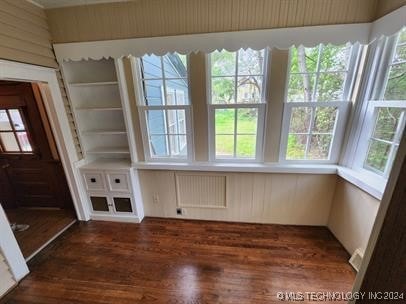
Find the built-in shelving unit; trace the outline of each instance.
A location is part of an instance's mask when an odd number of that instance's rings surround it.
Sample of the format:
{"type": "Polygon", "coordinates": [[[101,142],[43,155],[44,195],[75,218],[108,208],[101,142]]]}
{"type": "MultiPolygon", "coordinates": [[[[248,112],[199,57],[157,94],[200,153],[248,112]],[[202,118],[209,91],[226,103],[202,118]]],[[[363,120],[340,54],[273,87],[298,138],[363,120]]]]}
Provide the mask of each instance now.
{"type": "Polygon", "coordinates": [[[68,88],[76,122],[78,126],[80,139],[83,149],[85,158],[91,158],[92,160],[99,158],[130,158],[130,152],[126,128],[123,113],[123,105],[121,100],[119,82],[117,76],[116,66],[113,59],[103,59],[99,60],[91,60],[71,61],[63,63],[63,72],[68,88]]]}

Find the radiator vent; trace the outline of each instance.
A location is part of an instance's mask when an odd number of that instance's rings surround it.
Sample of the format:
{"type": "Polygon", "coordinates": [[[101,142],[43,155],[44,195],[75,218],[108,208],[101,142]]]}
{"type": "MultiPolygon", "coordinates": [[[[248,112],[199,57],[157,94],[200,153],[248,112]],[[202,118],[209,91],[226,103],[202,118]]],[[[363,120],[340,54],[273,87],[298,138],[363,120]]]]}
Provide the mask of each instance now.
{"type": "Polygon", "coordinates": [[[218,174],[196,174],[178,173],[176,175],[177,203],[179,207],[215,208],[226,208],[226,176],[218,174]]]}
{"type": "Polygon", "coordinates": [[[349,261],[349,262],[356,271],[359,272],[360,267],[362,262],[363,256],[364,255],[361,249],[359,248],[355,250],[349,261]]]}

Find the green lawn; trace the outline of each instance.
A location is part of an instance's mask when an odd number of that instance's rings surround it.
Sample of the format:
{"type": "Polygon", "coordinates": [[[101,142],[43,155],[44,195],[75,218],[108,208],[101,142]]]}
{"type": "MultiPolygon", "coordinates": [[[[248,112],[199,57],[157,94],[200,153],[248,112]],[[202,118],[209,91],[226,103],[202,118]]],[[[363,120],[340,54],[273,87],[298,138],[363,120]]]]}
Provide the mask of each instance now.
{"type": "MultiPolygon", "coordinates": [[[[257,113],[255,109],[239,109],[237,113],[237,138],[236,149],[237,157],[255,157],[256,143],[257,113]]],[[[236,109],[223,109],[219,110],[216,110],[215,118],[216,126],[216,154],[219,156],[233,156],[234,146],[235,110],[236,109]]]]}

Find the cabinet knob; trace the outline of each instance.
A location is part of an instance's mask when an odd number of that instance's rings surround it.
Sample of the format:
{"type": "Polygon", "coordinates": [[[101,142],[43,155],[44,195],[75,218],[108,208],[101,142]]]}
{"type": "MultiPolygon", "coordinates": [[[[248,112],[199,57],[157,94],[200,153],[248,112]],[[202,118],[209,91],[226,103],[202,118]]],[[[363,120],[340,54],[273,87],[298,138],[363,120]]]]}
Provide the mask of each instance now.
{"type": "Polygon", "coordinates": [[[116,184],[120,183],[120,179],[118,178],[116,178],[115,181],[115,183],[118,183],[116,184]]]}
{"type": "Polygon", "coordinates": [[[91,183],[95,183],[96,182],[96,178],[92,178],[90,179],[91,183]]]}

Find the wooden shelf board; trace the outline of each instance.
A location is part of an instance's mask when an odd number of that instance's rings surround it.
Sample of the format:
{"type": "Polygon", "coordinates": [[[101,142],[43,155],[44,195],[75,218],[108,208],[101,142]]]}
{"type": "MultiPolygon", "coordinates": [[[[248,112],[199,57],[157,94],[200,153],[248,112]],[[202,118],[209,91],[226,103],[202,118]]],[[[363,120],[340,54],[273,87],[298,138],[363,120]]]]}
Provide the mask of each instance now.
{"type": "Polygon", "coordinates": [[[120,134],[124,134],[128,133],[124,130],[89,130],[87,131],[82,131],[82,134],[87,135],[112,135],[120,134]]]}
{"type": "Polygon", "coordinates": [[[100,148],[88,150],[87,153],[90,154],[129,154],[130,152],[128,147],[103,147],[105,148],[100,148]]]}
{"type": "Polygon", "coordinates": [[[122,107],[77,107],[76,110],[81,111],[115,111],[122,110],[122,107]]]}
{"type": "Polygon", "coordinates": [[[94,86],[111,85],[118,85],[118,81],[106,81],[104,82],[76,82],[70,83],[69,82],[70,86],[75,87],[90,86],[94,86]]]}

